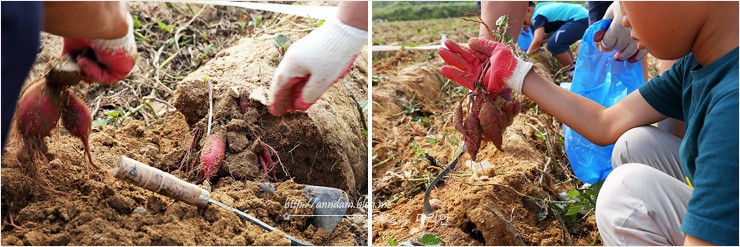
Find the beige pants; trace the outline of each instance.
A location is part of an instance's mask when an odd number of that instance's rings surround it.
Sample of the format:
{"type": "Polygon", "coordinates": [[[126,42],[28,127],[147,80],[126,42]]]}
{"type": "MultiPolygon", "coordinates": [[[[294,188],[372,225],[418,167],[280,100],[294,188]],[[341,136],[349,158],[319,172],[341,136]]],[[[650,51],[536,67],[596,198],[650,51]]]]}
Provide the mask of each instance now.
{"type": "Polygon", "coordinates": [[[666,132],[651,126],[633,128],[624,133],[615,144],[612,156],[613,171],[607,178],[599,194],[596,206],[596,216],[598,228],[605,245],[683,245],[685,234],[679,229],[693,190],[686,183],[680,167],[678,150],[681,140],[666,132]]]}

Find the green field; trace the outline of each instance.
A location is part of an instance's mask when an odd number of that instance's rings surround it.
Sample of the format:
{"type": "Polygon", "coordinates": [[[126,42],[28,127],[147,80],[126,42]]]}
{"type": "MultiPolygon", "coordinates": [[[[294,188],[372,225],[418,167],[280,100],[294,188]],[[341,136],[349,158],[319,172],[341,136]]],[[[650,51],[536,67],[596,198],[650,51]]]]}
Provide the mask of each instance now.
{"type": "Polygon", "coordinates": [[[461,9],[470,12],[477,12],[476,2],[430,2],[426,1],[410,2],[383,2],[373,1],[373,19],[375,20],[380,19],[388,21],[400,21],[417,20],[460,17],[464,15],[459,10],[461,9]]]}

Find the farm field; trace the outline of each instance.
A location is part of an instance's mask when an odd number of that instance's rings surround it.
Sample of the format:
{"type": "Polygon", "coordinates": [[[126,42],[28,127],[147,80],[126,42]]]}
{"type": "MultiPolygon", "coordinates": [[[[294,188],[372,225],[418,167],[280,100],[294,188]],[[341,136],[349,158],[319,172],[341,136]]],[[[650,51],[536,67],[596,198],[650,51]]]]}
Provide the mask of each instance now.
{"type": "MultiPolygon", "coordinates": [[[[405,243],[440,243],[447,245],[602,245],[596,226],[595,217],[591,211],[593,204],[568,202],[567,193],[575,197],[595,199],[595,189],[579,189],[583,184],[574,176],[564,152],[562,125],[522,94],[513,97],[521,103],[522,110],[503,134],[503,143],[501,152],[491,143],[481,145],[476,162],[472,162],[469,155],[463,155],[455,169],[431,191],[430,202],[435,210],[422,226],[421,217],[424,192],[432,179],[459,153],[464,136],[454,128],[453,117],[455,109],[468,90],[441,76],[439,70],[444,63],[435,51],[400,50],[373,53],[373,79],[372,190],[374,202],[372,228],[372,241],[374,245],[391,245],[405,243]]],[[[439,45],[439,34],[447,32],[448,38],[464,44],[470,36],[477,36],[478,24],[456,18],[448,19],[378,23],[373,26],[373,44],[394,45],[439,45]]],[[[528,58],[535,63],[535,70],[551,81],[562,82],[568,80],[548,52],[543,51],[528,58]]]]}
{"type": "Polygon", "coordinates": [[[467,40],[468,38],[477,36],[478,26],[460,20],[460,18],[450,18],[446,19],[441,19],[421,20],[407,21],[379,22],[373,23],[373,34],[372,32],[373,45],[398,45],[415,46],[436,45],[440,44],[441,35],[444,34],[450,39],[457,41],[462,40],[467,40]]]}
{"type": "MultiPolygon", "coordinates": [[[[127,78],[110,86],[82,83],[72,86],[68,91],[82,100],[92,113],[93,123],[89,139],[92,158],[101,169],[95,169],[87,163],[82,142],[59,124],[43,142],[45,148],[28,153],[18,131],[11,131],[2,159],[2,245],[290,245],[280,232],[268,232],[228,211],[216,206],[201,208],[157,194],[106,175],[121,156],[126,156],[165,171],[209,191],[213,199],[245,212],[285,233],[316,245],[367,245],[367,211],[364,207],[350,208],[334,231],[318,228],[308,222],[313,210],[302,190],[305,185],[327,186],[344,190],[352,202],[367,200],[367,137],[363,133],[364,112],[358,111],[357,101],[367,101],[367,51],[358,57],[356,65],[334,86],[308,111],[277,117],[270,115],[265,104],[270,82],[284,51],[275,44],[276,36],[283,35],[293,42],[306,35],[320,23],[314,20],[240,8],[196,4],[153,2],[131,2],[128,8],[135,19],[135,30],[139,56],[136,66],[127,78]],[[223,136],[226,142],[224,163],[208,183],[199,178],[199,153],[208,135],[208,129],[223,136]],[[213,122],[209,129],[209,83],[213,85],[213,122]],[[43,179],[33,179],[28,171],[35,168],[43,179]],[[285,204],[288,200],[307,206],[297,209],[285,204]],[[285,215],[308,215],[291,217],[285,215]]],[[[26,85],[43,78],[62,49],[62,38],[43,33],[41,50],[26,85]]]]}

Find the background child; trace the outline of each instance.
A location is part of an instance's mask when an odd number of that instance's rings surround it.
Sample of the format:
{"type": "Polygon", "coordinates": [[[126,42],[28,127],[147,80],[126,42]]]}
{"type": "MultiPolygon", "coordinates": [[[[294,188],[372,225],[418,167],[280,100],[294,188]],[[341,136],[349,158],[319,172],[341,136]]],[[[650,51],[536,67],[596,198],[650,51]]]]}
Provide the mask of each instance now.
{"type": "Polygon", "coordinates": [[[534,32],[533,40],[527,52],[529,54],[534,54],[542,45],[547,34],[548,38],[547,47],[549,51],[553,54],[563,67],[567,67],[571,66],[570,71],[573,69],[574,58],[570,51],[570,45],[581,39],[585,31],[589,27],[588,18],[588,12],[583,6],[576,4],[548,2],[541,2],[537,5],[530,1],[525,18],[525,24],[531,27],[534,32]]]}

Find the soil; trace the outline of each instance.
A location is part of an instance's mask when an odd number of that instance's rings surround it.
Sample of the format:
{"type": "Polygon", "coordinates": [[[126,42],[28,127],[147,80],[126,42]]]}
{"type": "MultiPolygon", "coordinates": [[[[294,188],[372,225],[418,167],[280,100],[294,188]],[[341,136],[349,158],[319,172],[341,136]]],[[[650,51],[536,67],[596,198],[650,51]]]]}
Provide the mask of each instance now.
{"type": "MultiPolygon", "coordinates": [[[[310,225],[307,217],[287,217],[283,214],[312,214],[312,207],[289,208],[284,205],[287,200],[308,203],[301,189],[305,184],[335,187],[348,192],[351,201],[363,200],[367,185],[367,148],[360,115],[350,93],[359,101],[367,100],[367,56],[361,56],[346,77],[327,91],[317,103],[306,112],[274,117],[267,112],[265,104],[270,81],[282,54],[271,44],[277,34],[286,34],[293,43],[314,28],[308,20],[240,9],[186,4],[132,3],[131,14],[141,19],[143,27],[136,29],[152,42],[139,41],[139,57],[136,68],[127,79],[111,86],[103,86],[81,83],[70,89],[92,109],[94,120],[106,119],[106,112],[122,109],[128,112],[139,105],[143,96],[158,98],[150,103],[158,114],[143,110],[132,114],[119,123],[93,127],[90,137],[92,156],[101,170],[93,169],[83,158],[83,143],[58,125],[44,141],[47,148],[41,155],[32,157],[20,152],[23,143],[15,131],[11,133],[2,158],[2,245],[290,245],[289,241],[279,233],[270,233],[224,209],[212,205],[207,208],[200,208],[168,198],[110,177],[105,170],[110,169],[121,155],[146,163],[209,190],[213,199],[248,213],[292,236],[318,245],[364,245],[367,241],[367,214],[365,208],[350,208],[333,233],[310,225]],[[208,96],[204,80],[213,83],[213,116],[212,133],[222,133],[226,138],[227,146],[224,164],[211,181],[202,183],[197,178],[198,153],[207,134],[208,96]],[[183,26],[190,18],[194,20],[185,33],[205,33],[213,47],[193,64],[192,54],[206,44],[200,44],[173,51],[175,45],[152,33],[158,20],[183,26]],[[276,180],[269,171],[266,176],[257,160],[263,143],[275,149],[276,180]],[[40,189],[28,175],[27,168],[34,164],[40,167],[57,193],[40,189]],[[270,26],[262,28],[249,25],[242,30],[237,24],[251,15],[261,15],[270,26]],[[275,192],[263,191],[258,184],[266,182],[275,183],[275,192]],[[173,58],[169,64],[157,68],[169,55],[173,58]],[[246,101],[247,110],[242,114],[239,103],[246,101]],[[237,95],[228,92],[236,88],[237,95]]],[[[43,33],[42,47],[28,81],[45,75],[49,63],[61,51],[61,38],[43,33]]]]}
{"type": "MultiPolygon", "coordinates": [[[[446,245],[599,245],[600,241],[593,214],[575,222],[566,222],[552,205],[558,193],[570,190],[579,185],[571,170],[563,149],[561,124],[524,96],[518,95],[516,99],[522,103],[522,111],[504,133],[502,151],[497,150],[492,143],[483,144],[478,155],[478,163],[473,163],[468,155],[463,155],[457,166],[431,193],[431,199],[439,199],[439,206],[422,224],[421,217],[424,191],[432,179],[459,153],[463,137],[453,128],[452,117],[456,104],[468,91],[438,74],[443,62],[439,57],[416,57],[414,62],[408,62],[409,51],[398,51],[394,53],[385,53],[373,61],[373,78],[381,78],[373,87],[373,203],[372,241],[374,245],[388,245],[391,239],[399,243],[416,240],[425,233],[433,233],[446,245]]],[[[558,68],[551,65],[552,57],[544,52],[531,59],[535,62],[535,69],[549,79],[557,76],[558,68]]],[[[398,30],[407,29],[402,24],[398,30]]]]}
{"type": "MultiPolygon", "coordinates": [[[[238,45],[220,52],[215,59],[183,80],[175,91],[174,106],[185,115],[187,122],[196,128],[203,130],[207,129],[208,113],[208,95],[205,80],[213,84],[213,132],[225,132],[229,154],[226,158],[221,175],[229,175],[239,179],[253,180],[262,176],[256,155],[255,142],[264,142],[271,146],[280,154],[284,165],[278,172],[278,179],[293,179],[300,183],[340,188],[355,196],[366,190],[367,178],[366,148],[359,113],[346,88],[341,85],[332,86],[313,107],[307,111],[276,117],[269,114],[265,105],[270,81],[280,57],[279,51],[271,46],[275,36],[242,39],[238,45]],[[241,101],[247,101],[247,111],[242,113],[240,107],[241,101]],[[239,97],[230,96],[230,90],[237,90],[239,97]],[[328,176],[324,174],[337,174],[337,176],[328,176]]],[[[337,84],[347,84],[355,95],[367,95],[361,86],[367,83],[366,74],[356,68],[337,84]]],[[[366,63],[366,58],[360,58],[358,63],[366,63]]]]}

